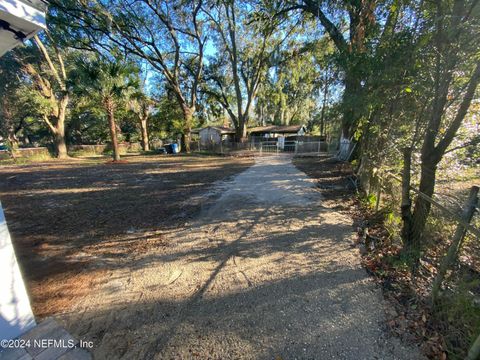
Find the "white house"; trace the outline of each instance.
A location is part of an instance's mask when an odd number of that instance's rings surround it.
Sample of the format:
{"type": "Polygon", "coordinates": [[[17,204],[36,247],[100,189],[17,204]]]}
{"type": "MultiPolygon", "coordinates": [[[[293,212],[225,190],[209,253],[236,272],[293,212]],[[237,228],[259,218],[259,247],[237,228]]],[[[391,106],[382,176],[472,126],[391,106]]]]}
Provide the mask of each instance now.
{"type": "MultiPolygon", "coordinates": [[[[0,339],[12,339],[22,334],[34,326],[35,322],[28,297],[12,244],[2,208],[0,203],[0,270],[2,279],[0,293],[0,339]]],[[[17,46],[40,30],[45,29],[45,20],[46,4],[39,0],[0,0],[0,56],[4,55],[7,51],[17,46]]]]}
{"type": "Polygon", "coordinates": [[[234,136],[235,134],[235,130],[227,127],[215,126],[209,126],[207,127],[193,130],[191,133],[198,134],[200,143],[202,145],[216,145],[226,141],[233,141],[234,136]]]}

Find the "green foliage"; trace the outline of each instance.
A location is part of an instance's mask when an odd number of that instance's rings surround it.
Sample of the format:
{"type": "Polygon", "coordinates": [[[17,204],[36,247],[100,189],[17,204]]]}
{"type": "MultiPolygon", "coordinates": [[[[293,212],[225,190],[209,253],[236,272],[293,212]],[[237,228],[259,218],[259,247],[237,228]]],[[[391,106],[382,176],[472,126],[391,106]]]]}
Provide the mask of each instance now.
{"type": "Polygon", "coordinates": [[[108,59],[97,56],[92,58],[84,57],[78,57],[75,70],[72,75],[72,84],[79,93],[84,95],[88,93],[91,96],[97,96],[102,103],[108,99],[114,99],[119,106],[121,101],[125,101],[139,87],[138,72],[138,68],[132,63],[126,62],[121,59],[108,59]]]}
{"type": "Polygon", "coordinates": [[[167,94],[163,94],[157,102],[158,106],[156,111],[151,115],[150,125],[150,133],[153,139],[175,139],[182,134],[184,130],[183,125],[183,114],[176,101],[167,94]]]}
{"type": "Polygon", "coordinates": [[[401,229],[402,220],[400,216],[398,215],[393,211],[388,211],[385,216],[384,225],[388,233],[391,238],[399,238],[400,229],[401,229]]]}
{"type": "Polygon", "coordinates": [[[70,118],[66,130],[68,142],[71,144],[102,144],[106,142],[109,136],[107,123],[108,124],[103,106],[97,96],[90,96],[76,93],[76,96],[72,103],[70,114],[70,118]]]}
{"type": "Polygon", "coordinates": [[[35,164],[35,163],[51,161],[53,160],[53,157],[49,154],[36,154],[26,157],[20,157],[4,159],[0,159],[0,164],[3,165],[22,165],[35,164]]]}
{"type": "Polygon", "coordinates": [[[365,200],[366,200],[366,204],[371,208],[374,208],[377,200],[377,198],[375,194],[371,193],[372,194],[368,194],[368,195],[365,200]]]}
{"type": "Polygon", "coordinates": [[[21,65],[15,58],[15,52],[9,52],[0,59],[0,135],[11,143],[16,146],[19,141],[25,141],[29,136],[33,136],[33,129],[27,124],[31,123],[30,119],[38,113],[35,107],[35,93],[22,77],[21,65]]]}
{"type": "MultiPolygon", "coordinates": [[[[274,62],[272,69],[262,84],[258,96],[257,109],[257,115],[262,122],[272,123],[277,125],[300,124],[306,124],[310,119],[317,106],[314,99],[317,95],[319,88],[320,68],[318,62],[317,53],[303,52],[303,43],[298,39],[291,39],[289,48],[278,55],[285,60],[274,62]]],[[[317,52],[325,51],[319,44],[317,52]]]]}
{"type": "Polygon", "coordinates": [[[375,207],[376,202],[376,198],[375,194],[371,193],[372,194],[359,194],[358,199],[360,200],[361,204],[367,208],[372,209],[375,207]]]}
{"type": "Polygon", "coordinates": [[[436,307],[435,311],[436,317],[448,327],[448,332],[446,332],[445,337],[449,358],[459,360],[465,358],[468,349],[475,340],[478,335],[478,330],[480,327],[480,308],[474,294],[477,290],[480,283],[479,279],[474,279],[463,278],[459,282],[455,289],[455,293],[444,292],[440,302],[436,307]]]}

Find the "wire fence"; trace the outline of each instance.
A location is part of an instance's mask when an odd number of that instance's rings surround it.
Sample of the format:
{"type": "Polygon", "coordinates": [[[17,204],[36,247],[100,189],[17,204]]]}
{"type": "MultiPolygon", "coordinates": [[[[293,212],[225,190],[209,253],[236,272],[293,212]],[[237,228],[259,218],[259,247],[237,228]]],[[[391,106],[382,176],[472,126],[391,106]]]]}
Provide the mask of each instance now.
{"type": "Polygon", "coordinates": [[[289,154],[295,156],[316,156],[334,154],[338,145],[332,141],[308,141],[288,140],[280,141],[277,139],[269,139],[261,141],[235,142],[204,142],[198,141],[192,142],[190,147],[193,151],[224,155],[243,155],[248,156],[289,154]]]}
{"type": "MultiPolygon", "coordinates": [[[[429,202],[431,206],[426,228],[423,233],[422,244],[422,256],[415,286],[420,295],[432,304],[432,311],[438,325],[445,327],[437,330],[442,333],[449,358],[456,359],[464,359],[480,333],[480,223],[478,187],[472,182],[459,181],[438,187],[434,197],[429,197],[421,192],[415,187],[419,177],[412,173],[412,186],[410,190],[414,198],[420,196],[429,202]],[[456,191],[445,191],[446,187],[456,191]]],[[[401,175],[388,171],[377,170],[369,175],[362,174],[359,179],[364,186],[368,201],[374,209],[385,214],[385,225],[390,237],[387,241],[401,245],[401,235],[402,220],[400,210],[402,191],[402,182],[401,175]]],[[[377,244],[381,246],[388,246],[392,244],[377,244]]],[[[371,169],[375,167],[370,164],[371,169]]]]}
{"type": "MultiPolygon", "coordinates": [[[[410,189],[413,198],[422,196],[431,206],[426,227],[423,233],[423,251],[415,282],[417,293],[425,300],[431,302],[433,315],[436,319],[435,325],[445,327],[436,330],[443,335],[443,348],[447,348],[449,359],[465,359],[470,348],[475,348],[472,344],[480,345],[480,223],[478,189],[470,182],[440,179],[437,183],[435,195],[431,198],[416,189],[419,179],[419,174],[412,174],[412,185],[410,189]]],[[[401,232],[402,224],[401,210],[402,196],[402,179],[398,169],[379,169],[367,160],[363,171],[358,171],[358,179],[366,193],[366,199],[377,212],[384,213],[384,225],[388,233],[388,240],[379,239],[369,242],[368,246],[372,251],[376,247],[402,246],[401,232]],[[376,240],[387,242],[375,245],[376,240]]],[[[219,154],[258,156],[288,154],[295,156],[312,156],[333,155],[344,160],[350,157],[355,148],[347,141],[343,144],[333,141],[308,141],[268,139],[261,140],[239,143],[232,142],[208,143],[195,142],[192,147],[195,151],[219,154]]]]}

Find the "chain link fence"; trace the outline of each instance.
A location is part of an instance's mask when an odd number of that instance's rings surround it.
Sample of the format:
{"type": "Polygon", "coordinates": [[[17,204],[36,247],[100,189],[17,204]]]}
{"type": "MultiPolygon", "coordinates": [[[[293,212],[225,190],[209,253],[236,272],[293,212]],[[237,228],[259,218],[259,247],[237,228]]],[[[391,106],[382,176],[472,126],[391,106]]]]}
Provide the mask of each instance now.
{"type": "Polygon", "coordinates": [[[337,144],[332,141],[321,141],[289,140],[280,141],[276,138],[271,139],[243,142],[223,142],[213,143],[215,142],[204,143],[197,141],[191,143],[191,150],[200,153],[207,153],[225,155],[249,156],[260,155],[289,154],[299,156],[317,156],[329,154],[334,154],[337,148],[337,144]]]}

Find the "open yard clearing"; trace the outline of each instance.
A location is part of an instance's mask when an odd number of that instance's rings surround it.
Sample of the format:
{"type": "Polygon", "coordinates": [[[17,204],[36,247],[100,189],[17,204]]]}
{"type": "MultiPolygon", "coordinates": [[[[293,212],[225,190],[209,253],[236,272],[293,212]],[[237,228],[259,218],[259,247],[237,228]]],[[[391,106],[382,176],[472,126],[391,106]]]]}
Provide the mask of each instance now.
{"type": "Polygon", "coordinates": [[[213,183],[246,169],[252,160],[237,160],[213,157],[130,156],[127,163],[117,164],[105,163],[106,159],[57,161],[21,166],[0,166],[0,195],[20,263],[27,281],[32,304],[35,313],[38,318],[69,311],[74,303],[94,288],[111,270],[130,266],[134,256],[148,254],[151,248],[158,248],[164,245],[164,232],[174,229],[198,212],[202,203],[202,193],[213,183]]]}
{"type": "Polygon", "coordinates": [[[37,316],[54,315],[75,337],[94,341],[93,352],[96,358],[221,359],[329,359],[410,359],[420,357],[415,350],[386,335],[383,302],[380,289],[376,287],[360,264],[358,252],[352,245],[352,220],[327,196],[325,201],[314,181],[295,167],[288,156],[258,157],[253,167],[250,160],[191,157],[165,158],[136,158],[128,163],[116,165],[69,163],[2,169],[2,196],[13,237],[24,269],[37,316]]]}

